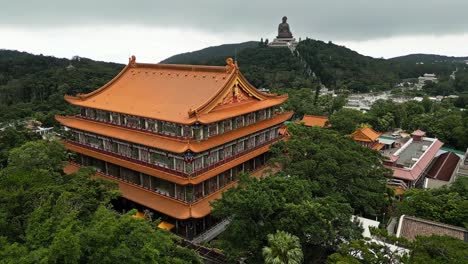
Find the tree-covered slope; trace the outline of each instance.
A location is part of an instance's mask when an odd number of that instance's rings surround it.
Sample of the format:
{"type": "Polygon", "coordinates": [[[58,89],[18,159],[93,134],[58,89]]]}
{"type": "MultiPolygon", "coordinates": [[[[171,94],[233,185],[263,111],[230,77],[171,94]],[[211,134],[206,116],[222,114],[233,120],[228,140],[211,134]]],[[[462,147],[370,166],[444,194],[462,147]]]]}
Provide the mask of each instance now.
{"type": "MultiPolygon", "coordinates": [[[[415,78],[426,73],[434,73],[443,77],[448,77],[465,59],[461,57],[449,57],[434,55],[422,55],[418,54],[390,59],[379,59],[362,55],[348,48],[333,43],[310,39],[299,42],[295,56],[285,48],[269,49],[262,43],[243,49],[238,49],[237,56],[238,62],[244,74],[258,87],[274,88],[283,87],[296,88],[311,87],[310,82],[306,81],[305,70],[301,62],[301,58],[305,61],[320,81],[328,87],[339,89],[345,89],[357,92],[387,90],[391,88],[402,79],[415,78]],[[428,63],[420,64],[421,60],[428,63]]],[[[180,54],[175,56],[180,59],[176,63],[217,65],[223,65],[225,59],[229,54],[220,54],[214,51],[218,47],[210,47],[197,52],[180,54]],[[205,55],[200,58],[201,51],[205,55]],[[212,54],[211,58],[206,55],[212,54]]],[[[169,62],[172,57],[162,62],[169,62]]]]}
{"type": "Polygon", "coordinates": [[[247,42],[238,43],[232,44],[225,44],[217,46],[214,46],[199,50],[191,52],[184,53],[172,56],[160,62],[162,63],[175,64],[205,64],[204,62],[210,60],[214,57],[235,57],[235,53],[240,51],[246,48],[254,47],[258,46],[258,42],[254,41],[249,41],[247,42]]]}
{"type": "Polygon", "coordinates": [[[388,59],[391,61],[405,62],[414,63],[428,63],[447,62],[463,62],[468,59],[468,57],[459,57],[447,56],[432,54],[409,54],[411,55],[400,56],[388,59]]]}
{"type": "Polygon", "coordinates": [[[6,121],[20,118],[29,117],[33,115],[40,120],[50,124],[54,114],[60,113],[70,109],[69,105],[63,100],[63,95],[68,94],[86,93],[95,90],[113,78],[124,66],[120,64],[94,61],[90,59],[75,57],[71,60],[67,59],[40,55],[33,55],[28,53],[8,50],[0,50],[0,123],[6,121]]]}

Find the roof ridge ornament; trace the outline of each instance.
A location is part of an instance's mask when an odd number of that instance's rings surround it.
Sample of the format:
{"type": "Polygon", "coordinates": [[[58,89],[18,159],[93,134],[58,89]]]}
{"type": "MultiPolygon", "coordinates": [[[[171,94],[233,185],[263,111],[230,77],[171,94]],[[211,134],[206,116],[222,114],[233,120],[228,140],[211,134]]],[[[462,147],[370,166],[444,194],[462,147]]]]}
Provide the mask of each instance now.
{"type": "Polygon", "coordinates": [[[228,73],[232,73],[233,71],[237,71],[239,68],[237,62],[233,60],[233,59],[229,57],[229,58],[226,59],[226,72],[228,73]]]}
{"type": "Polygon", "coordinates": [[[138,66],[136,64],[136,57],[137,56],[133,55],[129,58],[129,65],[130,67],[134,67],[138,66]]]}

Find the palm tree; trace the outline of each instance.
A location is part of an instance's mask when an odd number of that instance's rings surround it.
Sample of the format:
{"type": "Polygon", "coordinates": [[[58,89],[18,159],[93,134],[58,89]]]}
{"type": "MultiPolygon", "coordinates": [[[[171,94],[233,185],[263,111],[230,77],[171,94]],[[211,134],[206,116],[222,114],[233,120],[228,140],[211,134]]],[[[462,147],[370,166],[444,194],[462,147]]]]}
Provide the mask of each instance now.
{"type": "Polygon", "coordinates": [[[270,234],[267,236],[268,242],[268,246],[265,246],[262,251],[265,262],[265,264],[298,264],[302,263],[303,259],[303,253],[301,249],[301,245],[298,237],[283,231],[277,231],[276,234],[270,234]]]}

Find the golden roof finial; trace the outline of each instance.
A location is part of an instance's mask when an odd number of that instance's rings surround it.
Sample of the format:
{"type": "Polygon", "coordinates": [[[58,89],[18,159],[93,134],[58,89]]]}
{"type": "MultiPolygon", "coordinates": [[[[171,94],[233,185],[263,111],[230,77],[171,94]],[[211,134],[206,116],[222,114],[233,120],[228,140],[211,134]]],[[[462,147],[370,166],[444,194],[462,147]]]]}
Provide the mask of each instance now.
{"type": "Polygon", "coordinates": [[[226,72],[228,73],[232,73],[233,70],[237,70],[238,68],[237,62],[236,62],[231,58],[230,57],[226,59],[226,72]]]}
{"type": "Polygon", "coordinates": [[[136,59],[135,55],[132,55],[129,59],[129,64],[130,66],[135,67],[136,65],[136,59]]]}

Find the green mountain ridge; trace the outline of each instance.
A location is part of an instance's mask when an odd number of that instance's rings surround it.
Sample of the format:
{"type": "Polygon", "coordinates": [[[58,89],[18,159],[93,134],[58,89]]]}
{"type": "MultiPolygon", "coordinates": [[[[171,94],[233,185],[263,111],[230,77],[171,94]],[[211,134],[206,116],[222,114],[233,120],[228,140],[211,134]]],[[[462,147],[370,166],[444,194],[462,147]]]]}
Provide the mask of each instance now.
{"type": "MultiPolygon", "coordinates": [[[[161,62],[168,63],[215,65],[225,65],[226,58],[235,56],[243,73],[252,84],[259,88],[266,88],[281,92],[288,88],[293,89],[307,88],[316,91],[320,82],[330,88],[355,92],[363,92],[389,90],[397,83],[406,78],[415,78],[425,73],[436,73],[443,80],[448,80],[450,74],[458,67],[456,85],[449,84],[433,87],[434,94],[450,94],[454,92],[462,93],[467,91],[468,73],[467,65],[461,62],[467,57],[452,57],[422,54],[415,54],[389,59],[378,59],[362,55],[348,48],[332,43],[309,39],[300,42],[294,55],[288,48],[270,48],[264,43],[254,41],[210,47],[197,51],[176,55],[161,62]],[[433,63],[416,64],[422,60],[433,63]],[[309,74],[308,70],[307,65],[314,74],[309,74]]],[[[73,113],[74,109],[63,100],[63,95],[67,94],[88,93],[102,86],[114,77],[125,65],[114,63],[102,62],[76,56],[72,59],[58,58],[10,50],[0,50],[0,123],[11,120],[33,117],[49,125],[55,124],[52,117],[56,114],[73,113]]]]}
{"type": "Polygon", "coordinates": [[[243,43],[218,46],[206,48],[201,50],[174,56],[162,61],[166,63],[199,64],[206,65],[223,65],[226,57],[232,57],[237,48],[237,61],[243,72],[255,86],[273,89],[278,88],[291,88],[312,87],[311,82],[318,81],[333,89],[344,89],[356,92],[363,92],[389,90],[402,79],[415,78],[426,73],[434,73],[446,79],[458,67],[466,67],[463,63],[466,57],[451,57],[439,55],[421,54],[414,54],[388,59],[375,58],[363,55],[344,46],[340,46],[333,43],[310,39],[299,42],[295,56],[291,56],[291,52],[285,48],[268,48],[266,44],[258,42],[256,46],[244,47],[243,43]],[[306,74],[307,70],[304,66],[304,61],[318,79],[313,80],[306,74]],[[217,51],[223,49],[223,54],[217,51]]]}
{"type": "Polygon", "coordinates": [[[258,46],[259,42],[255,41],[248,41],[246,42],[229,44],[225,44],[217,46],[213,46],[192,52],[188,52],[172,56],[160,62],[160,63],[173,64],[205,64],[202,62],[206,62],[214,57],[235,57],[235,53],[240,51],[246,48],[252,48],[258,46]]]}

